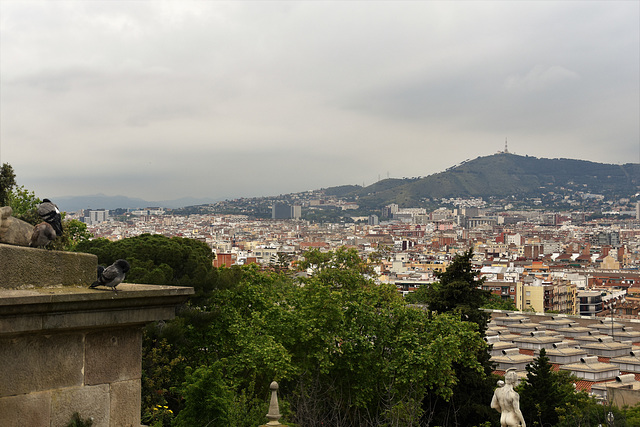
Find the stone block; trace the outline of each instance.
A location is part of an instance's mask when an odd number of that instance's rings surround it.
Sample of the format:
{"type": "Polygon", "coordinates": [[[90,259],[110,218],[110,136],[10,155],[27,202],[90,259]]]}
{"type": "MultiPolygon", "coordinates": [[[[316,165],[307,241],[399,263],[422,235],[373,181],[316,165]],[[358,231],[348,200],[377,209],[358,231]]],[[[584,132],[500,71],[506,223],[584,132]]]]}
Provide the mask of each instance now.
{"type": "Polygon", "coordinates": [[[110,425],[122,427],[140,427],[141,401],[141,380],[135,380],[116,382],[111,384],[110,425]]]}
{"type": "Polygon", "coordinates": [[[73,414],[77,412],[82,420],[89,419],[93,421],[92,427],[106,427],[110,426],[109,421],[110,401],[109,384],[104,385],[77,387],[55,390],[51,391],[51,426],[65,427],[72,419],[73,414]]]}
{"type": "Polygon", "coordinates": [[[74,285],[89,285],[96,279],[97,263],[97,256],[90,254],[47,250],[34,248],[0,244],[0,288],[12,289],[33,286],[43,287],[61,285],[65,286],[74,285]]]}
{"type": "Polygon", "coordinates": [[[137,379],[141,379],[142,341],[142,331],[140,327],[111,329],[88,333],[86,337],[85,352],[85,384],[90,385],[137,379]]]}
{"type": "Polygon", "coordinates": [[[37,427],[50,425],[51,407],[51,396],[49,392],[40,392],[0,398],[0,425],[4,427],[21,427],[28,426],[37,427]]]}
{"type": "Polygon", "coordinates": [[[0,366],[4,367],[0,372],[0,397],[64,387],[80,386],[83,381],[83,366],[84,358],[82,333],[71,333],[69,334],[29,335],[18,337],[0,338],[0,366]]]}
{"type": "Polygon", "coordinates": [[[28,246],[35,226],[11,216],[12,214],[12,208],[8,206],[0,207],[0,242],[11,244],[13,245],[28,246]]]}

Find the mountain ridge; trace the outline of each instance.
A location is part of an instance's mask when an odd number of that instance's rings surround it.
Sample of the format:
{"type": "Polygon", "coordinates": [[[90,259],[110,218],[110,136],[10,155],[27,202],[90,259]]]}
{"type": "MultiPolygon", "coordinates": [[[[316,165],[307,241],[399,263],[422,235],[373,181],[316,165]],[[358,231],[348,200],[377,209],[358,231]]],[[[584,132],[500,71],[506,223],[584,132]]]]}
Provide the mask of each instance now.
{"type": "MultiPolygon", "coordinates": [[[[565,190],[615,194],[621,197],[631,195],[640,191],[640,164],[629,163],[622,165],[607,164],[575,159],[546,159],[501,152],[496,154],[465,161],[444,171],[420,178],[388,179],[349,192],[339,191],[343,197],[357,199],[359,204],[367,206],[383,206],[390,203],[395,203],[402,207],[416,206],[425,199],[432,198],[463,197],[535,197],[547,192],[565,190]]],[[[342,186],[325,189],[325,194],[334,195],[334,188],[342,189],[342,186]]]]}
{"type": "MultiPolygon", "coordinates": [[[[569,190],[574,192],[603,193],[614,194],[620,197],[630,196],[640,191],[640,164],[630,163],[621,165],[600,163],[584,160],[560,158],[551,159],[501,152],[464,161],[441,172],[418,178],[387,178],[365,187],[357,185],[343,185],[320,189],[327,195],[356,201],[362,207],[372,209],[395,203],[402,207],[420,206],[426,199],[457,197],[538,197],[545,193],[569,190]]],[[[59,197],[55,200],[60,209],[71,212],[86,208],[97,209],[138,208],[157,206],[173,209],[215,203],[225,199],[184,197],[179,199],[160,201],[147,201],[143,199],[98,194],[86,196],[59,197]]]]}
{"type": "Polygon", "coordinates": [[[161,207],[172,209],[181,208],[185,206],[200,205],[219,201],[222,199],[185,197],[177,199],[158,201],[149,201],[139,198],[132,198],[120,195],[112,196],[108,196],[101,193],[93,195],[56,197],[54,201],[61,211],[74,212],[83,209],[104,209],[111,210],[119,208],[129,209],[130,208],[161,207]]]}

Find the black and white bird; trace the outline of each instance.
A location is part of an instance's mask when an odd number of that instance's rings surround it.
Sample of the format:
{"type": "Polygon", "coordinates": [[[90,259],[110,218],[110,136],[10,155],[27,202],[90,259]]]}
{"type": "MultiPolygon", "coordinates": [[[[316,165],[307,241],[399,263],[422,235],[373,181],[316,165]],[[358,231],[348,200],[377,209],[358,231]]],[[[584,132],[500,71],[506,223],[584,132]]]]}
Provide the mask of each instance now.
{"type": "Polygon", "coordinates": [[[62,225],[61,215],[59,210],[57,206],[53,203],[49,199],[45,198],[42,203],[38,206],[37,211],[39,215],[43,220],[51,225],[55,231],[57,236],[61,236],[63,232],[62,225]]]}
{"type": "Polygon", "coordinates": [[[101,271],[102,266],[98,266],[98,277],[96,281],[90,285],[90,288],[94,288],[98,286],[105,286],[110,287],[117,292],[115,287],[124,280],[126,274],[130,269],[129,263],[123,259],[119,259],[111,265],[105,268],[101,271]]]}
{"type": "Polygon", "coordinates": [[[52,241],[57,237],[56,233],[54,229],[49,223],[45,222],[41,222],[34,227],[32,234],[30,239],[29,246],[33,247],[44,248],[52,241]]]}

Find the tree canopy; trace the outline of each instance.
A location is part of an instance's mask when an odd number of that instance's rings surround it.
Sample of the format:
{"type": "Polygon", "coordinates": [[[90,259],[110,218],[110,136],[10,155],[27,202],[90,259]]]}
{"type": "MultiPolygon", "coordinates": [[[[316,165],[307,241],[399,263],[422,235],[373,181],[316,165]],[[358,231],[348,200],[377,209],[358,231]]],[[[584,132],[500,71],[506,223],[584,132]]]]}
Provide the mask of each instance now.
{"type": "Polygon", "coordinates": [[[152,422],[155,413],[166,417],[165,405],[172,410],[178,425],[204,425],[215,420],[233,425],[254,426],[264,422],[270,381],[278,380],[281,410],[288,422],[306,426],[334,425],[397,426],[425,425],[424,397],[431,394],[444,401],[451,400],[458,384],[457,369],[462,367],[482,377],[485,371],[475,355],[486,351],[486,345],[474,323],[461,321],[454,313],[434,313],[406,304],[393,285],[377,285],[367,276],[368,268],[355,251],[344,248],[331,253],[308,252],[301,265],[313,268],[314,274],[301,280],[271,271],[261,271],[255,266],[215,269],[220,279],[196,304],[192,303],[172,322],[146,329],[143,384],[146,420],[152,422]],[[206,399],[212,392],[219,397],[214,401],[206,399]]]}
{"type": "Polygon", "coordinates": [[[8,200],[11,193],[13,189],[16,184],[14,171],[10,164],[4,162],[0,168],[0,206],[4,206],[8,205],[8,200]]]}

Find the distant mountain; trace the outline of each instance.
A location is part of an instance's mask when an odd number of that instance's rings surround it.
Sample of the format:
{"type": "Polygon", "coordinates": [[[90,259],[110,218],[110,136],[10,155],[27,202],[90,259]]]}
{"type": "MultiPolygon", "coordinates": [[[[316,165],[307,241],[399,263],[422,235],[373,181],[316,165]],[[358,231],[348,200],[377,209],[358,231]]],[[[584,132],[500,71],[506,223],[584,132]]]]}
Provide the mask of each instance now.
{"type": "Polygon", "coordinates": [[[619,196],[632,196],[640,190],[640,164],[631,163],[623,165],[605,164],[581,160],[565,159],[548,159],[504,153],[500,153],[464,162],[445,171],[422,178],[400,179],[386,179],[366,187],[355,186],[350,192],[346,186],[327,188],[325,194],[346,197],[357,197],[359,205],[374,207],[395,203],[402,207],[418,206],[425,198],[475,197],[502,197],[506,196],[527,197],[538,197],[544,193],[568,191],[601,194],[615,194],[619,196]]]}
{"type": "Polygon", "coordinates": [[[174,200],[156,201],[148,201],[137,198],[131,198],[124,196],[107,196],[103,194],[98,194],[94,195],[65,197],[57,197],[53,200],[62,211],[73,212],[83,209],[106,209],[110,210],[120,208],[131,208],[162,207],[172,209],[195,205],[211,203],[218,201],[220,199],[208,198],[198,198],[186,197],[174,200]]]}

